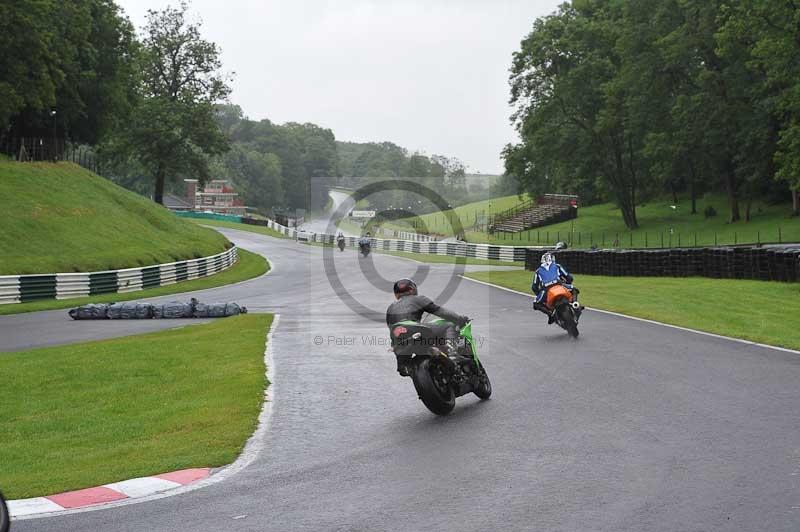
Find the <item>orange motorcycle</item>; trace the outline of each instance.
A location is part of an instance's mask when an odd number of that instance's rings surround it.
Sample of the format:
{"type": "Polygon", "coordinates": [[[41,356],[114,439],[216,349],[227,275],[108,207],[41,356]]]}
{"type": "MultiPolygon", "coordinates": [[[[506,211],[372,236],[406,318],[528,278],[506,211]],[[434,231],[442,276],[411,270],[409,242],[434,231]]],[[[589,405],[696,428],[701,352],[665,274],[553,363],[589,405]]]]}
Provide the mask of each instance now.
{"type": "Polygon", "coordinates": [[[572,338],[577,338],[579,334],[578,329],[578,322],[584,307],[578,302],[577,295],[579,292],[576,288],[570,289],[559,282],[557,282],[546,288],[547,292],[544,301],[547,309],[557,324],[565,330],[572,338]]]}

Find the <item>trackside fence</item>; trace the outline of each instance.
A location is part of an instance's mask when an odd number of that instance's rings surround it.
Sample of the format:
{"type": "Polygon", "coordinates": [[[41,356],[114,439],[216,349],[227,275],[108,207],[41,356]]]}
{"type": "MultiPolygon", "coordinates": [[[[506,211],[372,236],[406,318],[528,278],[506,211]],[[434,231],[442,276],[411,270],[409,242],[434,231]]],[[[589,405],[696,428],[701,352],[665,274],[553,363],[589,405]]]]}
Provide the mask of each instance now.
{"type": "Polygon", "coordinates": [[[149,288],[169,285],[184,281],[208,276],[227,269],[238,261],[238,248],[234,246],[222,253],[208,257],[138,268],[84,273],[65,273],[11,276],[0,276],[0,304],[20,303],[45,299],[65,299],[100,294],[132,292],[149,288]]]}
{"type": "MultiPolygon", "coordinates": [[[[800,281],[800,245],[762,247],[754,246],[658,249],[654,250],[563,250],[556,253],[557,259],[570,273],[613,276],[668,277],[699,277],[794,282],[800,281]]],[[[540,263],[540,252],[529,250],[526,259],[526,269],[533,271],[540,263]]]]}
{"type": "MultiPolygon", "coordinates": [[[[430,254],[510,262],[525,262],[526,247],[504,246],[485,244],[474,244],[462,242],[417,241],[413,240],[386,239],[372,238],[374,250],[382,251],[430,254]]],[[[237,223],[267,227],[290,238],[298,238],[305,241],[327,244],[335,244],[335,235],[316,233],[311,233],[282,225],[272,220],[266,219],[258,219],[234,216],[214,215],[214,219],[221,219],[237,223]]],[[[208,218],[208,213],[184,213],[180,213],[180,217],[193,217],[198,214],[200,219],[208,218]]],[[[346,237],[346,243],[348,247],[357,247],[359,238],[353,237],[346,237]]]]}

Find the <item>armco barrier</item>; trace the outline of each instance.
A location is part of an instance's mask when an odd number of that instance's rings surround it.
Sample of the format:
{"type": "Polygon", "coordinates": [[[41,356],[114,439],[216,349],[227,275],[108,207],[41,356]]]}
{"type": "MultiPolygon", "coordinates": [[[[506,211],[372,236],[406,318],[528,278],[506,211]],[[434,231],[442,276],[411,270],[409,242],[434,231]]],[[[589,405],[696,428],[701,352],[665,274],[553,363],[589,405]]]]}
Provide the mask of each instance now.
{"type": "MultiPolygon", "coordinates": [[[[455,256],[482,259],[492,259],[505,262],[525,262],[526,250],[531,249],[542,250],[542,247],[527,247],[505,246],[486,244],[474,244],[461,242],[418,241],[372,238],[374,249],[381,251],[406,252],[455,256]]],[[[312,242],[330,244],[335,244],[335,235],[308,232],[284,226],[272,220],[260,219],[242,218],[241,222],[248,225],[254,225],[267,227],[291,238],[296,238],[299,232],[308,235],[308,240],[312,242]]],[[[359,238],[355,237],[346,237],[346,243],[348,247],[357,247],[359,238]]]]}
{"type": "Polygon", "coordinates": [[[20,303],[44,299],[65,299],[99,294],[132,292],[148,288],[168,285],[183,281],[207,276],[229,268],[238,260],[238,249],[234,246],[224,252],[213,256],[139,268],[87,273],[67,273],[12,276],[0,276],[0,304],[20,303]]]}
{"type": "MultiPolygon", "coordinates": [[[[564,250],[556,252],[557,259],[570,273],[613,276],[630,276],[699,277],[794,282],[800,281],[800,247],[795,246],[773,247],[678,248],[641,250],[564,250]]],[[[526,260],[526,269],[533,271],[540,263],[541,250],[528,250],[526,260]]]]}

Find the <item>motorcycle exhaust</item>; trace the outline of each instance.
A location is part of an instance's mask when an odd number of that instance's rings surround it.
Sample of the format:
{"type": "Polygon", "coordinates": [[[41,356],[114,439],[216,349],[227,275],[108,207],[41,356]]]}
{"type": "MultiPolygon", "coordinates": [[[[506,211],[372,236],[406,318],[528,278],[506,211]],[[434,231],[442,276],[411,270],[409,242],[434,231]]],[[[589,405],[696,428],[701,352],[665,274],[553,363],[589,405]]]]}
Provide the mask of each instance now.
{"type": "Polygon", "coordinates": [[[575,310],[581,310],[581,306],[579,302],[575,301],[571,303],[572,308],[575,310]]]}

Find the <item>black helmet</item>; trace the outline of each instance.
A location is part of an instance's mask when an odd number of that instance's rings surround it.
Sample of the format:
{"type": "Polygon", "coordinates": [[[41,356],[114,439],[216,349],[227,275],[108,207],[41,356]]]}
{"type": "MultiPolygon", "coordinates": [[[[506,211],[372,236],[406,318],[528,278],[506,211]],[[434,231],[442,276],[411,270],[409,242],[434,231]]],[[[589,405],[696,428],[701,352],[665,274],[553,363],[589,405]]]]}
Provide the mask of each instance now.
{"type": "Polygon", "coordinates": [[[408,295],[417,295],[418,292],[416,283],[412,280],[407,278],[403,278],[395,282],[393,289],[395,295],[399,295],[403,296],[408,295]]]}

